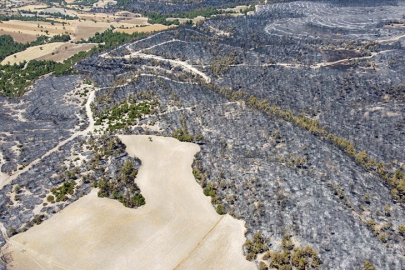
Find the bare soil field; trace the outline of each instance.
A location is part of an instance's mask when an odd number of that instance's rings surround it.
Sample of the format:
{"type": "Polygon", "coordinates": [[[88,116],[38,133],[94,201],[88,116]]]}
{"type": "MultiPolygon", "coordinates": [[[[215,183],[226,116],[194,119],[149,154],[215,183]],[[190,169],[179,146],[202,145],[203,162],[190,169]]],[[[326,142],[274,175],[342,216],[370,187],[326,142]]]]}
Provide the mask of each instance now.
{"type": "Polygon", "coordinates": [[[3,255],[10,260],[9,265],[10,269],[132,269],[135,264],[138,269],[187,269],[191,267],[199,269],[255,269],[254,263],[246,261],[242,252],[242,244],[245,238],[243,222],[235,220],[229,216],[218,216],[211,204],[209,198],[204,196],[200,187],[196,182],[191,172],[191,166],[194,154],[200,149],[198,145],[187,143],[181,143],[173,138],[151,137],[152,141],[146,136],[122,136],[121,140],[127,145],[127,152],[140,158],[143,162],[136,180],[146,200],[146,205],[138,209],[125,208],[119,202],[104,198],[98,198],[95,190],[67,207],[61,212],[41,224],[11,238],[3,250],[3,255]]]}
{"type": "Polygon", "coordinates": [[[51,7],[49,8],[44,9],[41,11],[48,13],[59,13],[63,15],[71,16],[75,16],[77,12],[65,9],[66,8],[51,7]]]}
{"type": "Polygon", "coordinates": [[[227,8],[222,10],[229,11],[233,11],[239,13],[241,9],[242,10],[250,7],[246,5],[239,5],[241,6],[237,6],[233,8],[227,8]]]}
{"type": "Polygon", "coordinates": [[[9,35],[17,42],[23,43],[30,42],[36,40],[37,36],[35,35],[28,34],[24,33],[20,33],[12,31],[8,31],[0,30],[0,35],[9,35]]]}
{"type": "Polygon", "coordinates": [[[150,25],[143,27],[136,27],[136,25],[131,23],[127,23],[111,22],[112,23],[104,22],[96,22],[87,20],[85,21],[75,21],[75,33],[73,36],[73,40],[87,39],[92,36],[97,32],[101,33],[106,30],[111,28],[111,26],[114,26],[116,31],[128,33],[141,32],[150,32],[164,30],[168,28],[168,26],[160,25],[161,24],[150,25]],[[121,26],[125,27],[124,29],[120,29],[121,26]]]}
{"type": "Polygon", "coordinates": [[[90,20],[90,21],[94,20],[98,22],[114,22],[115,20],[120,18],[122,16],[118,16],[108,13],[80,13],[76,15],[81,19],[90,20]]]}
{"type": "Polygon", "coordinates": [[[111,6],[116,4],[117,2],[113,0],[99,0],[97,3],[93,4],[93,7],[105,7],[109,5],[111,5],[111,6]]]}
{"type": "Polygon", "coordinates": [[[113,31],[115,32],[119,32],[131,34],[135,32],[149,32],[165,30],[171,27],[159,24],[153,24],[155,25],[150,25],[142,27],[135,27],[128,29],[120,29],[118,28],[113,31]]]}
{"type": "MultiPolygon", "coordinates": [[[[46,6],[38,5],[28,5],[17,9],[20,10],[43,11],[50,12],[62,12],[69,15],[75,15],[80,18],[76,20],[68,20],[55,18],[51,19],[59,23],[54,23],[54,25],[48,22],[38,21],[27,21],[11,20],[0,23],[0,34],[10,34],[17,42],[27,42],[35,40],[38,36],[42,35],[55,36],[53,35],[67,34],[71,35],[72,40],[76,41],[94,36],[96,32],[102,32],[113,27],[117,28],[124,27],[116,31],[128,33],[141,32],[150,32],[164,30],[169,27],[159,24],[149,25],[147,17],[140,17],[140,14],[136,14],[128,12],[115,14],[103,13],[92,13],[71,11],[65,12],[64,9],[56,8],[46,9],[46,6]]],[[[202,18],[197,18],[192,21],[196,22],[202,18]]],[[[186,19],[181,19],[183,23],[186,19]]]]}
{"type": "Polygon", "coordinates": [[[76,44],[68,43],[67,43],[57,48],[55,54],[48,54],[42,57],[37,58],[37,60],[52,60],[57,62],[61,62],[82,51],[87,51],[97,45],[94,43],[76,44]]]}
{"type": "Polygon", "coordinates": [[[42,57],[51,54],[54,52],[65,43],[61,42],[55,42],[57,43],[52,43],[31,47],[27,48],[26,50],[9,56],[4,59],[1,63],[2,65],[9,64],[19,63],[25,61],[29,62],[28,61],[42,57]]]}
{"type": "Polygon", "coordinates": [[[244,243],[244,238],[240,236],[245,232],[244,221],[237,221],[228,215],[225,215],[218,223],[214,229],[210,232],[190,255],[175,268],[178,269],[199,269],[203,270],[208,269],[253,269],[254,265],[246,260],[240,259],[235,259],[235,251],[240,250],[244,243]]]}
{"type": "Polygon", "coordinates": [[[131,24],[138,25],[143,25],[147,24],[148,18],[144,17],[137,17],[139,18],[134,18],[126,19],[120,22],[131,24]]]}
{"type": "Polygon", "coordinates": [[[100,33],[108,29],[110,27],[105,27],[97,26],[93,27],[87,26],[80,26],[75,29],[75,33],[73,36],[72,40],[77,41],[83,39],[87,39],[90,37],[94,36],[95,33],[98,32],[100,33]]]}
{"type": "Polygon", "coordinates": [[[37,5],[28,5],[16,8],[13,10],[28,11],[40,11],[46,9],[48,6],[44,4],[39,4],[37,5]]]}
{"type": "Polygon", "coordinates": [[[5,21],[0,24],[0,30],[4,31],[11,32],[26,34],[34,36],[46,35],[46,29],[50,36],[58,35],[67,33],[71,35],[74,31],[74,26],[66,24],[64,27],[62,24],[57,24],[53,25],[49,22],[35,21],[25,21],[12,20],[8,21],[5,21]]]}

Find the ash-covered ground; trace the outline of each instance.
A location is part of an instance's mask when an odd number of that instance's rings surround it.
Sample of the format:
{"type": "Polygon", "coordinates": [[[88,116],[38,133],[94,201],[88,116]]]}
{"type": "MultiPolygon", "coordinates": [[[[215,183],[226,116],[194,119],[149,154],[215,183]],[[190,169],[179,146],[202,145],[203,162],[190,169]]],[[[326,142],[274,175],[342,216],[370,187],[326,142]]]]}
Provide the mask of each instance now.
{"type": "MultiPolygon", "coordinates": [[[[202,146],[193,167],[196,178],[219,212],[226,212],[246,221],[248,240],[259,231],[270,251],[288,250],[289,242],[293,242],[296,247],[310,245],[320,255],[320,269],[360,269],[368,260],[378,269],[404,269],[405,200],[405,119],[405,3],[365,1],[355,5],[350,1],[298,2],[258,5],[255,15],[239,17],[218,17],[193,28],[182,27],[153,35],[145,39],[127,44],[107,53],[90,57],[75,66],[82,75],[67,77],[50,77],[38,82],[21,100],[2,100],[1,118],[6,124],[1,129],[2,172],[10,173],[53,148],[61,140],[86,127],[87,123],[84,105],[88,94],[81,85],[84,79],[93,81],[91,89],[96,91],[92,109],[96,124],[93,134],[75,138],[6,185],[1,192],[0,211],[5,229],[14,233],[22,232],[25,222],[30,222],[42,212],[45,219],[90,189],[100,176],[113,183],[116,173],[129,158],[124,154],[120,143],[114,141],[114,134],[160,134],[198,143],[202,146]],[[42,206],[51,188],[59,186],[71,176],[66,171],[75,172],[78,186],[72,196],[58,205],[42,206]],[[101,153],[94,145],[98,140],[113,153],[101,153]],[[145,113],[139,102],[149,102],[153,108],[145,113]],[[15,185],[21,187],[19,201],[15,202],[15,185]],[[52,88],[44,86],[50,82],[54,83],[52,88]],[[75,102],[71,99],[75,96],[82,97],[75,102]]],[[[255,254],[265,252],[267,248],[252,251],[247,244],[244,249],[249,258],[277,268],[289,264],[298,269],[293,260],[275,265],[275,255],[263,259],[255,254]]],[[[135,168],[141,164],[135,158],[135,168]]],[[[129,191],[121,188],[122,195],[129,191]]]]}

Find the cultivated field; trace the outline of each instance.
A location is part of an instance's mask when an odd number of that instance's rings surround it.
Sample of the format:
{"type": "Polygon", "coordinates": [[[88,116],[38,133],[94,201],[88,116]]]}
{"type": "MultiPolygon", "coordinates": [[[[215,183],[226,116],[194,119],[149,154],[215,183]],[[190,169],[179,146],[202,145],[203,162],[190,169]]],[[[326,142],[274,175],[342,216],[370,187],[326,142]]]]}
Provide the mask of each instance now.
{"type": "Polygon", "coordinates": [[[44,4],[40,4],[36,5],[28,5],[20,7],[19,7],[12,10],[29,11],[40,11],[47,8],[48,6],[44,4]]]}
{"type": "MultiPolygon", "coordinates": [[[[75,33],[72,39],[76,41],[82,39],[86,39],[92,36],[97,32],[101,33],[106,30],[111,28],[111,26],[115,27],[117,31],[129,33],[140,32],[148,32],[164,30],[169,27],[159,24],[149,25],[142,27],[135,27],[139,24],[126,23],[125,21],[121,22],[96,22],[87,20],[85,21],[75,21],[74,26],[75,24],[75,33]],[[125,28],[119,28],[123,26],[125,28]]],[[[143,25],[145,24],[140,24],[143,25]]]]}
{"type": "Polygon", "coordinates": [[[56,49],[55,53],[53,55],[52,53],[35,59],[40,60],[52,60],[57,62],[61,62],[82,51],[87,51],[97,45],[94,43],[75,44],[71,43],[65,43],[65,44],[56,49]]]}
{"type": "Polygon", "coordinates": [[[204,196],[200,187],[196,182],[191,172],[191,166],[194,154],[200,149],[196,144],[182,143],[172,138],[152,137],[150,142],[147,136],[121,136],[122,141],[127,145],[127,152],[132,156],[136,155],[143,161],[136,181],[146,199],[146,205],[138,209],[125,208],[119,202],[104,198],[98,198],[95,191],[78,200],[50,219],[26,232],[12,237],[2,253],[12,259],[9,265],[10,269],[132,269],[135,265],[139,269],[188,269],[192,268],[197,269],[255,269],[255,265],[244,258],[242,251],[242,245],[244,241],[244,229],[243,222],[235,220],[229,216],[219,216],[211,205],[209,197],[204,196]]]}
{"type": "Polygon", "coordinates": [[[36,40],[37,36],[35,35],[23,33],[16,32],[14,31],[5,31],[1,29],[0,30],[0,35],[9,35],[17,42],[23,43],[30,42],[36,40]]]}
{"type": "Polygon", "coordinates": [[[121,29],[119,28],[114,30],[114,32],[119,32],[131,34],[137,32],[151,32],[165,30],[171,27],[167,26],[158,24],[154,24],[156,25],[149,25],[141,27],[134,27],[127,29],[121,29]]]}
{"type": "Polygon", "coordinates": [[[97,3],[93,4],[93,7],[105,7],[109,5],[115,5],[117,2],[113,0],[99,0],[97,3]]]}
{"type": "Polygon", "coordinates": [[[48,35],[51,36],[63,34],[67,34],[72,35],[75,30],[75,26],[67,24],[64,26],[61,24],[57,24],[53,25],[49,22],[35,21],[27,21],[11,20],[9,21],[5,21],[0,24],[0,30],[8,32],[20,33],[33,36],[47,35],[46,31],[48,31],[48,35]]]}
{"type": "MultiPolygon", "coordinates": [[[[19,10],[24,10],[54,12],[62,12],[69,15],[77,15],[79,19],[73,20],[66,20],[58,18],[50,18],[58,23],[54,23],[39,21],[25,21],[13,20],[0,22],[0,34],[7,34],[12,36],[17,42],[29,42],[35,40],[38,36],[43,35],[51,36],[63,34],[69,34],[74,42],[94,36],[96,32],[100,33],[108,29],[112,26],[120,29],[115,31],[130,33],[139,32],[150,32],[164,30],[169,27],[159,24],[149,25],[147,17],[140,17],[140,15],[127,12],[123,12],[115,14],[101,13],[93,13],[70,11],[65,12],[61,9],[56,8],[50,9],[44,9],[44,6],[39,5],[33,6],[18,7],[19,10]]],[[[199,21],[197,17],[194,21],[199,21]]]]}
{"type": "Polygon", "coordinates": [[[2,65],[9,64],[19,63],[24,61],[37,60],[52,60],[58,62],[62,62],[67,59],[81,51],[88,51],[97,44],[91,43],[77,44],[71,43],[55,42],[57,43],[52,43],[30,47],[23,51],[9,56],[4,59],[1,63],[2,65]]]}
{"type": "Polygon", "coordinates": [[[1,63],[2,65],[18,63],[25,61],[29,61],[35,59],[37,59],[44,56],[49,55],[56,52],[58,48],[64,44],[66,43],[60,42],[54,42],[56,43],[52,43],[31,47],[30,47],[23,51],[9,56],[4,59],[1,63]]]}

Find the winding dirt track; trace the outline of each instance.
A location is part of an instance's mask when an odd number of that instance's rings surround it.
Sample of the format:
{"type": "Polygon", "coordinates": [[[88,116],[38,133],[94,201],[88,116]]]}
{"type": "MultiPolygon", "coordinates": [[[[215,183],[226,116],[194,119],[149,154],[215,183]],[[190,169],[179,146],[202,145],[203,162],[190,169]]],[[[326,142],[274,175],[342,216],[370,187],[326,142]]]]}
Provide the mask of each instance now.
{"type": "Polygon", "coordinates": [[[5,185],[9,184],[20,175],[26,172],[31,169],[34,165],[38,164],[41,160],[53,153],[57,151],[62,146],[79,136],[85,136],[90,132],[94,130],[94,121],[91,110],[90,105],[94,101],[95,93],[93,90],[89,95],[88,99],[85,106],[89,121],[89,125],[86,129],[82,131],[76,132],[68,138],[60,142],[53,148],[40,157],[36,159],[23,169],[18,171],[13,174],[9,176],[6,174],[0,174],[0,189],[2,189],[5,185]]]}
{"type": "MultiPolygon", "coordinates": [[[[104,198],[98,198],[96,190],[73,203],[45,222],[11,238],[6,237],[7,243],[0,254],[12,261],[7,266],[11,269],[189,269],[256,269],[255,264],[245,260],[242,250],[245,228],[243,222],[234,219],[228,215],[220,216],[216,213],[210,202],[210,198],[204,196],[202,190],[193,177],[191,166],[195,153],[199,151],[199,146],[191,143],[182,143],[172,138],[156,137],[150,142],[148,136],[121,136],[122,141],[127,145],[127,151],[129,155],[138,157],[143,161],[136,181],[146,199],[146,205],[138,209],[128,209],[117,201],[104,198]]],[[[90,124],[86,130],[77,132],[20,171],[4,179],[0,179],[0,188],[7,184],[58,149],[62,145],[81,135],[86,135],[95,128],[90,105],[96,95],[94,91],[89,94],[86,109],[90,124]]],[[[172,64],[182,66],[186,71],[199,75],[210,83],[210,77],[185,62],[167,59],[132,51],[133,56],[155,59],[161,61],[168,61],[172,64]]],[[[4,228],[1,224],[0,229],[5,234],[4,228]]]]}
{"type": "Polygon", "coordinates": [[[244,258],[242,251],[245,229],[242,221],[238,221],[229,216],[218,216],[211,204],[209,198],[204,196],[200,187],[193,178],[191,166],[195,153],[199,151],[199,146],[191,143],[182,143],[172,138],[152,137],[153,141],[149,141],[148,136],[121,136],[121,140],[127,145],[127,150],[130,155],[139,157],[142,162],[136,181],[146,199],[146,205],[138,209],[129,209],[116,201],[104,198],[98,198],[95,191],[75,202],[42,224],[9,239],[7,246],[2,254],[10,254],[13,259],[10,265],[10,269],[191,269],[255,269],[255,265],[244,258]]]}

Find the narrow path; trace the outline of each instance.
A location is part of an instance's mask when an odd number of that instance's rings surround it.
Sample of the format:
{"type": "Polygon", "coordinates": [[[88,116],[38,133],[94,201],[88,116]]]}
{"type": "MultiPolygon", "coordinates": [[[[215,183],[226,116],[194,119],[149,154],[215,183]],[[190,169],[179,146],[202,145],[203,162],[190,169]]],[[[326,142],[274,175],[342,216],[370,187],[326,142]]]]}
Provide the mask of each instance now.
{"type": "Polygon", "coordinates": [[[95,95],[95,91],[91,91],[89,95],[88,99],[85,106],[87,115],[89,120],[89,126],[85,130],[76,132],[66,139],[60,142],[53,148],[40,157],[33,161],[28,165],[21,170],[19,170],[10,176],[6,174],[2,174],[3,178],[0,178],[0,189],[2,189],[5,185],[9,184],[20,175],[26,172],[31,169],[34,165],[38,164],[41,160],[47,157],[58,150],[62,146],[71,141],[79,136],[83,136],[88,134],[88,132],[93,131],[94,127],[94,121],[91,110],[90,105],[94,100],[95,95]]]}
{"type": "Polygon", "coordinates": [[[167,59],[159,56],[136,52],[129,55],[126,55],[122,57],[118,57],[106,56],[106,58],[115,59],[130,59],[134,57],[138,57],[142,59],[156,60],[158,61],[167,62],[175,66],[181,67],[185,70],[189,72],[200,76],[203,77],[207,84],[211,82],[211,78],[207,75],[186,62],[178,60],[167,59]]]}
{"type": "MultiPolygon", "coordinates": [[[[280,66],[290,68],[305,68],[318,69],[324,67],[331,66],[336,64],[343,63],[349,61],[359,60],[370,59],[374,57],[379,54],[382,54],[393,50],[386,50],[384,51],[376,52],[372,52],[370,56],[364,56],[345,59],[337,60],[339,61],[317,63],[312,65],[308,65],[289,63],[283,63],[279,62],[270,64],[252,65],[245,64],[229,65],[232,67],[242,66],[251,67],[261,67],[280,66]]],[[[198,65],[193,65],[196,66],[200,66],[198,65]]]]}
{"type": "Polygon", "coordinates": [[[376,40],[376,42],[383,43],[383,42],[387,42],[398,41],[400,39],[405,38],[405,35],[398,35],[400,36],[395,36],[385,39],[376,40]]]}
{"type": "MultiPolygon", "coordinates": [[[[185,70],[191,73],[201,76],[207,83],[211,83],[211,78],[201,71],[197,69],[192,65],[184,61],[169,59],[154,55],[142,53],[142,51],[148,50],[168,43],[175,42],[180,40],[173,39],[173,40],[161,42],[161,43],[153,45],[152,46],[135,51],[131,47],[138,42],[132,43],[125,47],[130,51],[130,55],[120,56],[112,56],[107,53],[100,55],[100,57],[111,59],[130,59],[136,57],[143,59],[150,59],[169,63],[174,66],[182,67],[185,70]]],[[[183,42],[185,41],[180,41],[183,42]]]]}
{"type": "Polygon", "coordinates": [[[0,169],[0,184],[6,179],[9,177],[7,174],[2,172],[2,168],[5,163],[4,157],[1,151],[0,153],[0,160],[1,164],[0,169]]]}

